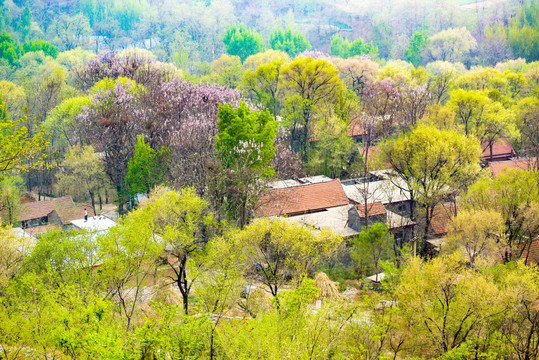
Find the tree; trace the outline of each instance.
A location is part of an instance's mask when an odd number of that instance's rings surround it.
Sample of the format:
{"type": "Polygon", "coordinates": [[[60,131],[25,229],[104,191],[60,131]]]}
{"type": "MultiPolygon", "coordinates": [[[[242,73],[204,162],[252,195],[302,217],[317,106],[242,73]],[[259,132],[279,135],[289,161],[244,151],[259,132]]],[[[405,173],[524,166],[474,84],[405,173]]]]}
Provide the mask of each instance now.
{"type": "Polygon", "coordinates": [[[259,65],[255,70],[248,69],[245,73],[242,80],[243,85],[248,91],[254,103],[263,105],[266,109],[270,110],[275,117],[279,115],[282,107],[282,93],[283,89],[282,82],[282,70],[284,66],[284,60],[277,60],[272,62],[259,65]]]}
{"type": "Polygon", "coordinates": [[[464,251],[471,266],[482,266],[481,262],[477,263],[477,259],[492,260],[496,258],[502,245],[501,241],[503,236],[504,228],[503,218],[500,213],[490,210],[460,210],[456,217],[452,219],[449,232],[447,236],[446,250],[453,252],[459,252],[464,251]]]}
{"type": "Polygon", "coordinates": [[[362,274],[366,275],[370,272],[377,274],[381,272],[380,261],[391,260],[394,254],[394,245],[393,236],[389,231],[387,223],[375,223],[369,226],[365,226],[359,234],[351,242],[352,248],[350,254],[351,258],[355,261],[362,274]]]}
{"type": "Polygon", "coordinates": [[[342,240],[326,229],[319,232],[301,225],[297,225],[285,219],[258,219],[247,226],[236,234],[240,248],[244,250],[246,255],[246,270],[256,279],[264,284],[273,296],[277,296],[282,285],[288,281],[301,279],[302,276],[310,274],[320,262],[330,256],[338,247],[342,240]]]}
{"type": "Polygon", "coordinates": [[[435,258],[428,262],[423,262],[418,258],[413,259],[403,271],[400,283],[395,292],[396,299],[401,315],[405,321],[406,331],[410,333],[412,343],[407,345],[417,349],[417,353],[423,356],[436,357],[460,346],[468,341],[480,342],[490,320],[506,311],[506,304],[503,297],[503,292],[491,278],[466,267],[465,262],[457,256],[435,258]]]}
{"type": "Polygon", "coordinates": [[[3,223],[11,225],[17,225],[20,212],[20,206],[21,190],[24,184],[22,178],[11,176],[3,179],[0,183],[0,208],[2,211],[2,217],[3,223]]]}
{"type": "Polygon", "coordinates": [[[270,36],[270,45],[272,49],[277,50],[283,51],[292,57],[293,57],[302,52],[310,49],[311,45],[305,37],[303,33],[295,31],[289,28],[285,30],[279,28],[273,32],[270,36]]]}
{"type": "Polygon", "coordinates": [[[486,91],[457,89],[451,92],[450,99],[447,106],[455,112],[457,119],[464,128],[464,133],[467,135],[475,133],[475,129],[480,126],[485,106],[491,102],[485,92],[486,91]]]}
{"type": "Polygon", "coordinates": [[[332,178],[339,178],[346,177],[349,173],[351,161],[357,153],[357,149],[354,145],[354,141],[350,136],[348,130],[348,124],[344,121],[333,116],[332,118],[320,120],[315,126],[313,134],[313,148],[308,162],[306,166],[311,173],[322,174],[326,175],[332,178]]]}
{"type": "Polygon", "coordinates": [[[273,176],[274,171],[269,163],[275,155],[275,149],[274,140],[277,133],[277,122],[273,118],[268,110],[260,111],[251,111],[245,102],[241,102],[239,107],[235,109],[229,104],[220,107],[218,113],[219,119],[218,124],[219,132],[216,136],[216,151],[225,174],[221,176],[226,184],[216,186],[216,201],[223,206],[225,213],[235,220],[239,220],[241,227],[246,224],[252,207],[255,203],[260,189],[260,180],[273,176]]]}
{"type": "Polygon", "coordinates": [[[26,40],[28,37],[30,33],[33,19],[30,9],[28,5],[24,8],[23,12],[16,25],[17,30],[21,33],[22,37],[22,40],[26,40]]]}
{"type": "Polygon", "coordinates": [[[140,208],[141,214],[153,224],[155,234],[161,238],[162,245],[166,251],[165,261],[173,272],[173,281],[178,287],[182,296],[184,312],[188,315],[189,307],[189,297],[193,284],[198,277],[197,258],[203,251],[206,245],[217,230],[213,215],[209,210],[208,202],[197,196],[193,188],[187,187],[178,192],[166,190],[162,188],[156,188],[150,196],[149,201],[140,208]]]}
{"type": "Polygon", "coordinates": [[[109,298],[115,301],[121,314],[126,318],[125,327],[128,332],[132,326],[143,295],[143,289],[148,283],[150,276],[156,273],[156,269],[159,263],[158,259],[162,254],[164,246],[155,227],[154,219],[148,215],[145,209],[137,209],[122,219],[118,225],[111,229],[103,237],[98,237],[99,247],[99,255],[103,261],[99,268],[99,275],[101,283],[105,286],[109,298]]]}
{"type": "Polygon", "coordinates": [[[19,50],[11,36],[7,33],[4,30],[0,36],[0,58],[7,60],[10,65],[14,65],[16,60],[18,60],[19,56],[19,50]]]}
{"type": "Polygon", "coordinates": [[[334,35],[331,40],[331,55],[340,57],[346,59],[350,57],[364,55],[369,55],[373,56],[377,54],[378,48],[371,43],[364,43],[363,39],[359,38],[351,42],[347,39],[345,39],[338,35],[334,35]]]}
{"type": "Polygon", "coordinates": [[[297,146],[304,160],[306,159],[309,146],[310,134],[312,128],[313,112],[324,103],[335,103],[342,95],[344,86],[338,76],[338,71],[336,67],[328,61],[323,59],[314,59],[310,57],[299,57],[288,65],[283,70],[283,77],[286,82],[286,86],[293,95],[289,100],[289,104],[295,107],[295,113],[291,120],[291,139],[293,146],[297,146]]]}
{"type": "Polygon", "coordinates": [[[22,49],[23,53],[39,51],[43,51],[45,55],[54,58],[56,58],[58,54],[58,49],[53,45],[48,42],[41,39],[35,39],[37,40],[32,40],[23,44],[22,49]]]}
{"type": "Polygon", "coordinates": [[[428,39],[427,35],[425,35],[420,31],[416,31],[412,36],[410,40],[408,48],[405,50],[404,54],[407,61],[411,63],[416,67],[420,65],[422,58],[422,54],[426,47],[428,43],[428,39]]]}
{"type": "Polygon", "coordinates": [[[110,186],[109,179],[107,178],[103,161],[90,145],[82,147],[77,145],[70,148],[70,149],[61,165],[62,170],[57,173],[57,190],[62,194],[70,194],[76,198],[82,196],[90,199],[94,213],[97,214],[95,201],[97,196],[99,200],[99,210],[102,210],[102,198],[104,194],[110,186]]]}
{"type": "Polygon", "coordinates": [[[95,150],[104,154],[105,170],[116,190],[118,198],[118,209],[120,213],[124,213],[124,205],[127,200],[127,191],[125,179],[127,172],[127,165],[132,156],[136,139],[136,130],[135,123],[129,120],[134,113],[138,105],[137,96],[140,89],[138,84],[125,78],[120,78],[115,81],[108,79],[103,80],[97,83],[94,88],[94,94],[90,104],[84,107],[82,112],[77,117],[77,131],[80,138],[94,146],[95,150]]]}
{"type": "Polygon", "coordinates": [[[531,62],[539,60],[539,22],[538,18],[539,12],[539,5],[533,1],[526,1],[519,9],[517,16],[512,19],[510,26],[508,29],[507,39],[515,55],[526,59],[531,62]]]}
{"type": "Polygon", "coordinates": [[[243,25],[238,26],[232,25],[227,28],[222,40],[225,45],[226,51],[229,55],[234,55],[239,56],[242,62],[246,60],[248,56],[264,51],[264,43],[262,37],[256,32],[247,28],[243,25]]]}
{"type": "Polygon", "coordinates": [[[470,52],[476,48],[477,42],[469,31],[464,27],[460,28],[451,28],[442,31],[432,36],[426,49],[432,61],[440,60],[454,62],[463,61],[470,52]]]}
{"type": "Polygon", "coordinates": [[[513,170],[504,172],[494,179],[482,179],[473,185],[466,194],[464,203],[467,208],[496,211],[503,216],[505,238],[508,248],[503,258],[508,261],[512,258],[519,259],[532,241],[539,233],[539,226],[529,227],[527,225],[537,224],[537,209],[539,205],[539,190],[538,173],[533,171],[519,171],[513,170]]]}
{"type": "Polygon", "coordinates": [[[30,132],[28,128],[22,124],[26,121],[24,118],[14,121],[8,119],[4,101],[0,99],[0,114],[3,114],[3,118],[0,118],[0,178],[5,172],[18,169],[24,171],[34,168],[43,164],[46,156],[44,152],[49,143],[49,135],[45,128],[41,126],[37,127],[30,132]]]}
{"type": "Polygon", "coordinates": [[[237,87],[242,77],[244,70],[240,58],[237,56],[231,56],[224,53],[220,58],[213,61],[212,66],[216,83],[233,88],[237,87]]]}
{"type": "MultiPolygon", "coordinates": [[[[417,201],[425,207],[425,221],[424,236],[428,236],[434,209],[440,202],[453,198],[459,193],[463,191],[475,181],[480,171],[479,160],[481,149],[476,139],[448,130],[439,130],[431,126],[419,125],[410,132],[395,139],[388,140],[380,146],[381,155],[383,160],[390,164],[395,173],[395,177],[404,181],[410,194],[411,202],[417,201]]],[[[410,218],[415,219],[414,208],[412,204],[410,218]]],[[[396,185],[402,187],[399,183],[395,181],[396,185]]]]}
{"type": "MultiPolygon", "coordinates": [[[[519,101],[516,106],[517,120],[517,125],[520,133],[522,146],[525,154],[529,157],[539,159],[539,124],[536,120],[539,115],[539,99],[528,97],[519,101]]],[[[539,171],[539,163],[535,161],[535,169],[539,171]]]]}
{"type": "Polygon", "coordinates": [[[150,191],[156,186],[164,183],[167,177],[170,158],[170,149],[162,147],[158,152],[151,148],[145,141],[143,135],[138,135],[133,156],[129,161],[127,167],[126,182],[131,198],[138,194],[142,193],[149,195],[150,191]]]}

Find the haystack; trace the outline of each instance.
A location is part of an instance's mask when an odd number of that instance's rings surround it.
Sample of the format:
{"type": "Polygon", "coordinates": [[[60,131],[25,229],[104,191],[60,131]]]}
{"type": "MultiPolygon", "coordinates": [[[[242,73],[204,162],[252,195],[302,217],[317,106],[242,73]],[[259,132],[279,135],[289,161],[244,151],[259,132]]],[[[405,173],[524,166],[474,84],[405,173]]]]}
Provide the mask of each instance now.
{"type": "Polygon", "coordinates": [[[342,298],[341,294],[339,293],[338,288],[335,282],[331,281],[327,275],[327,274],[320,272],[315,275],[314,279],[316,287],[320,289],[320,293],[318,298],[321,300],[341,300],[342,298]]]}

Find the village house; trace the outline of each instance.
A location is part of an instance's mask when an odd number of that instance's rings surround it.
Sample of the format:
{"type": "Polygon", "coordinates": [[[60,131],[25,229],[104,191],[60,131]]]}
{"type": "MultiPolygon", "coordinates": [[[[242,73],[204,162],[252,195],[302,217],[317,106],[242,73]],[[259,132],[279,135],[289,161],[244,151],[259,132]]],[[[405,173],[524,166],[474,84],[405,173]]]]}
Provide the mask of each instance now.
{"type": "MultiPolygon", "coordinates": [[[[408,241],[410,230],[414,223],[404,216],[388,209],[383,202],[374,200],[365,205],[361,203],[358,198],[352,199],[348,194],[350,183],[345,181],[333,180],[325,176],[314,176],[306,178],[282,180],[270,183],[266,192],[262,195],[255,213],[255,217],[263,217],[284,216],[293,221],[312,226],[318,229],[331,229],[343,237],[351,237],[359,234],[364,226],[379,222],[387,223],[394,236],[400,241],[408,241]]],[[[401,206],[386,202],[390,205],[405,211],[407,206],[401,206]]],[[[401,202],[409,201],[404,194],[399,197],[401,202]]],[[[390,192],[397,191],[393,185],[390,192]]],[[[376,187],[370,189],[375,192],[376,187]]],[[[370,198],[374,198],[371,193],[370,198]]]]}
{"type": "Polygon", "coordinates": [[[88,211],[88,216],[93,216],[95,215],[90,204],[76,205],[70,196],[58,198],[44,201],[40,201],[21,204],[20,210],[20,214],[18,218],[22,229],[31,234],[36,235],[55,228],[68,229],[74,228],[70,221],[84,218],[84,209],[88,211]]]}
{"type": "Polygon", "coordinates": [[[517,170],[519,169],[524,171],[537,169],[538,165],[536,159],[526,158],[521,158],[519,159],[514,159],[510,160],[502,161],[489,162],[487,166],[488,166],[494,177],[496,177],[506,170],[517,170]]]}
{"type": "Polygon", "coordinates": [[[481,161],[485,162],[500,161],[505,161],[510,160],[516,156],[516,154],[508,140],[505,138],[500,138],[490,143],[484,139],[481,143],[482,152],[481,161]]]}

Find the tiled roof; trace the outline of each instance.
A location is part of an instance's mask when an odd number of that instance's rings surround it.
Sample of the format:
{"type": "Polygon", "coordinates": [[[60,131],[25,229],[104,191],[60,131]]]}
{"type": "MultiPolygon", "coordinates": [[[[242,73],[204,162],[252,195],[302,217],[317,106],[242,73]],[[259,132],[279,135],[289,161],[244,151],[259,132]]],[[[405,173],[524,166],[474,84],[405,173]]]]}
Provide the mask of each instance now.
{"type": "Polygon", "coordinates": [[[287,215],[295,215],[324,210],[325,209],[350,204],[344,192],[339,180],[333,180],[333,181],[292,187],[280,189],[271,189],[264,193],[260,198],[256,212],[256,217],[287,215]]]}
{"type": "Polygon", "coordinates": [[[79,219],[84,218],[84,209],[87,209],[88,215],[90,217],[95,215],[93,211],[91,204],[83,204],[81,205],[74,205],[67,207],[57,209],[57,212],[64,225],[70,224],[71,221],[79,219]]]}
{"type": "MultiPolygon", "coordinates": [[[[381,202],[375,202],[371,203],[367,203],[367,212],[368,216],[373,216],[384,215],[387,213],[385,208],[381,202]]],[[[357,207],[359,215],[363,218],[366,217],[365,210],[365,205],[360,203],[357,207]]]]}
{"type": "Polygon", "coordinates": [[[348,129],[348,135],[352,137],[357,137],[365,135],[365,130],[363,125],[359,119],[358,118],[354,118],[350,120],[350,123],[348,129]]]}
{"type": "Polygon", "coordinates": [[[536,165],[536,159],[514,159],[516,160],[501,161],[489,162],[488,166],[492,172],[493,176],[497,176],[507,169],[508,170],[517,169],[528,170],[533,169],[536,165]]]}
{"type": "Polygon", "coordinates": [[[50,200],[34,202],[23,204],[21,204],[21,209],[19,217],[19,221],[25,221],[35,219],[39,219],[47,216],[56,209],[66,207],[73,206],[73,202],[71,198],[67,196],[50,200]]]}
{"type": "Polygon", "coordinates": [[[59,229],[59,226],[55,224],[48,224],[46,225],[42,225],[34,227],[32,227],[24,229],[24,231],[28,234],[32,236],[37,236],[46,232],[59,229]]]}
{"type": "Polygon", "coordinates": [[[75,205],[71,197],[67,196],[50,200],[21,204],[21,209],[19,219],[19,221],[26,221],[46,217],[54,211],[58,214],[63,224],[68,224],[73,220],[84,217],[84,209],[86,208],[89,216],[93,216],[94,214],[90,204],[80,205],[75,205]]]}
{"type": "Polygon", "coordinates": [[[433,211],[433,216],[431,222],[432,235],[439,237],[444,236],[448,231],[448,226],[454,214],[455,209],[453,204],[442,204],[435,207],[433,211]]]}
{"type": "Polygon", "coordinates": [[[530,245],[529,243],[529,248],[525,249],[521,257],[521,259],[525,261],[526,264],[533,264],[531,263],[539,264],[539,238],[538,236],[535,240],[534,239],[530,245]]]}
{"type": "MultiPolygon", "coordinates": [[[[501,138],[494,141],[492,145],[492,160],[502,159],[506,159],[515,156],[515,153],[511,145],[506,138],[501,138]]],[[[490,153],[490,148],[487,141],[483,140],[481,144],[483,151],[482,157],[480,157],[484,160],[491,160],[490,153]]]]}

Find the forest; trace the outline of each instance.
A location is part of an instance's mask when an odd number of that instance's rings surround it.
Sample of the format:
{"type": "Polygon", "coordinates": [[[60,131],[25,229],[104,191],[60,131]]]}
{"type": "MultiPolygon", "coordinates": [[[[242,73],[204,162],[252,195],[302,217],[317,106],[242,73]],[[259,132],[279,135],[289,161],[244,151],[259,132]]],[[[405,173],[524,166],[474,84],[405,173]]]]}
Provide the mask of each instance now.
{"type": "Polygon", "coordinates": [[[539,359],[539,2],[535,0],[381,0],[302,0],[298,1],[204,0],[0,0],[0,360],[32,359],[539,359]]]}

